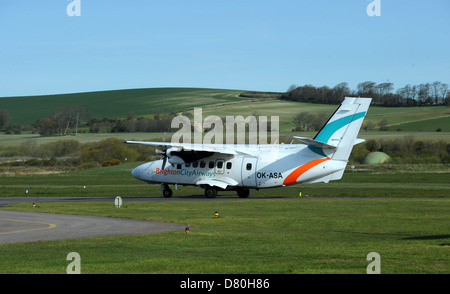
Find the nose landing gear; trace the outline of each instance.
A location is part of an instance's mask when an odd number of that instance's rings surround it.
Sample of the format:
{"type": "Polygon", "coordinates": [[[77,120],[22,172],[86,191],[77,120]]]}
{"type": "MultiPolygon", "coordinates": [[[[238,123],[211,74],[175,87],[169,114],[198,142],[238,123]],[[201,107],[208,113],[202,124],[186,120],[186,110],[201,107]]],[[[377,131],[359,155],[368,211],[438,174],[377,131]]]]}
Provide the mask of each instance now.
{"type": "Polygon", "coordinates": [[[163,197],[166,198],[171,198],[173,193],[172,191],[167,184],[161,184],[161,189],[163,192],[163,197]]]}

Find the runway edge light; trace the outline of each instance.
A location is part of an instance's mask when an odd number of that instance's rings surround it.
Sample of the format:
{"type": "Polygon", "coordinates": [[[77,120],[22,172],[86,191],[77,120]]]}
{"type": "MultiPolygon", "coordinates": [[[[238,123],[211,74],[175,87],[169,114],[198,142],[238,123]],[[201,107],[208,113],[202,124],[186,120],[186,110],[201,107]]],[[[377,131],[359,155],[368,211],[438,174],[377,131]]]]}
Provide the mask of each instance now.
{"type": "Polygon", "coordinates": [[[122,204],[122,198],[119,196],[118,195],[115,199],[115,206],[118,208],[120,208],[122,204]]]}

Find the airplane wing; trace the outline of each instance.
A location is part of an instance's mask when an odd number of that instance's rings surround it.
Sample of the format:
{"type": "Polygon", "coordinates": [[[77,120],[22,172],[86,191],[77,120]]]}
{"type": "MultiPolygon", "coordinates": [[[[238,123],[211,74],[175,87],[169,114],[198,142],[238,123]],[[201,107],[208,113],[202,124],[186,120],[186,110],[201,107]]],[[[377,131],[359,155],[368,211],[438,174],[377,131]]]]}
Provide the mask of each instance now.
{"type": "Polygon", "coordinates": [[[182,143],[160,142],[135,141],[125,141],[122,143],[131,144],[138,144],[154,146],[164,146],[169,148],[171,147],[180,148],[185,151],[199,151],[212,152],[231,155],[235,155],[242,154],[255,157],[254,152],[247,151],[243,146],[239,145],[235,145],[207,144],[200,144],[182,143]]]}

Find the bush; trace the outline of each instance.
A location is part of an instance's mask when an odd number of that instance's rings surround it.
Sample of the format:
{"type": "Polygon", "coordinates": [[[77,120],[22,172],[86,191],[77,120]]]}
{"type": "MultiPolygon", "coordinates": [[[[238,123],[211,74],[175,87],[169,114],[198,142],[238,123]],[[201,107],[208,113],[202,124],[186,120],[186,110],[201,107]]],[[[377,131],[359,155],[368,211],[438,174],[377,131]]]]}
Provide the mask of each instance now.
{"type": "Polygon", "coordinates": [[[95,143],[86,144],[81,152],[81,158],[83,162],[97,162],[100,164],[106,161],[109,161],[113,159],[123,159],[127,158],[128,161],[136,161],[139,157],[138,151],[132,148],[128,145],[122,143],[122,140],[113,138],[109,138],[95,143]]]}
{"type": "Polygon", "coordinates": [[[101,165],[103,167],[117,165],[121,164],[121,161],[116,159],[108,161],[104,161],[101,165]]]}

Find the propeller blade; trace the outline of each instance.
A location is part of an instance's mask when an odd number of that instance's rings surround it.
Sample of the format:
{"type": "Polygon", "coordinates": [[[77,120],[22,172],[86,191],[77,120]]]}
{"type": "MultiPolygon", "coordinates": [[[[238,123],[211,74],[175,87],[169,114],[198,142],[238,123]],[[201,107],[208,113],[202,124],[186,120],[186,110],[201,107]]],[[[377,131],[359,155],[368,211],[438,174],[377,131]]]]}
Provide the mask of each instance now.
{"type": "Polygon", "coordinates": [[[164,170],[167,158],[167,156],[165,156],[163,157],[162,170],[164,170]]]}

